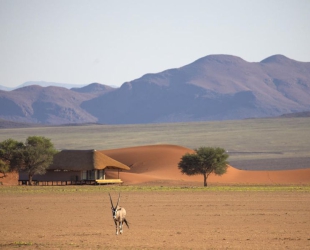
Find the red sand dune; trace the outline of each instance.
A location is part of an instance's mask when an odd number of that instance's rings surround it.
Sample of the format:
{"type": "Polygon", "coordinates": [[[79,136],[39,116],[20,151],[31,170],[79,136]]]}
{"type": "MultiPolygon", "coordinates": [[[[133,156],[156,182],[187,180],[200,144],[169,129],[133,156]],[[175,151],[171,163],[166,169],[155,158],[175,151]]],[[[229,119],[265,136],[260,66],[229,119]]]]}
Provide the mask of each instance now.
{"type": "MultiPolygon", "coordinates": [[[[179,146],[173,145],[150,145],[148,146],[142,146],[108,150],[102,150],[103,153],[129,166],[131,170],[127,172],[121,172],[120,177],[124,182],[126,184],[135,184],[161,182],[169,183],[167,182],[175,183],[198,182],[202,183],[203,179],[202,175],[192,176],[183,175],[178,168],[178,163],[183,155],[186,153],[192,153],[193,150],[179,146]]],[[[208,183],[231,184],[310,184],[310,169],[289,170],[277,171],[251,171],[239,170],[231,166],[229,166],[227,173],[221,176],[218,176],[211,174],[208,179],[208,183]]],[[[110,172],[106,175],[111,178],[116,178],[117,173],[113,172],[110,172]]]]}

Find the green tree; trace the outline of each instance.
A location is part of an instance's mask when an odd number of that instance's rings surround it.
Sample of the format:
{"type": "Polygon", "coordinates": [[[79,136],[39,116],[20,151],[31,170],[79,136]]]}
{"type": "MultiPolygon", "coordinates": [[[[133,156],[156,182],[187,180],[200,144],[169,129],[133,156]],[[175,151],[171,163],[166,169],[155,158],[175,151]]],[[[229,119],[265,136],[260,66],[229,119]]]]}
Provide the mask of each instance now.
{"type": "Polygon", "coordinates": [[[6,174],[10,171],[10,167],[8,163],[7,163],[1,159],[0,160],[0,173],[4,174],[2,175],[4,176],[0,176],[0,178],[6,177],[6,174]]]}
{"type": "Polygon", "coordinates": [[[38,174],[42,174],[46,173],[46,169],[51,165],[53,161],[53,157],[57,152],[50,140],[44,137],[38,136],[32,136],[27,138],[26,142],[22,150],[19,151],[20,155],[19,159],[20,159],[21,170],[22,170],[28,173],[29,180],[29,184],[32,185],[32,181],[33,175],[38,174]]]}
{"type": "Polygon", "coordinates": [[[178,169],[179,168],[183,174],[192,175],[204,175],[204,186],[207,186],[207,179],[210,174],[213,173],[217,175],[223,175],[227,170],[228,164],[227,160],[229,156],[223,148],[203,147],[199,147],[201,148],[195,149],[195,153],[191,154],[188,153],[184,155],[178,165],[178,169]]]}
{"type": "Polygon", "coordinates": [[[23,148],[23,143],[12,139],[8,139],[0,143],[0,174],[1,172],[5,178],[6,174],[7,173],[18,169],[18,158],[16,153],[17,151],[18,150],[23,148]]]}

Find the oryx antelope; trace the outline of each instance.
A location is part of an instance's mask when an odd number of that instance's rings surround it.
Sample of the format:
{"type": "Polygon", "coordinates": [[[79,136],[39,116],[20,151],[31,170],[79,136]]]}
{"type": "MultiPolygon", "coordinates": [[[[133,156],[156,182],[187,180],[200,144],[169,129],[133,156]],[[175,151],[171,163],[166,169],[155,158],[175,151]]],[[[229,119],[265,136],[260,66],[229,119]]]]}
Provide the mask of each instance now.
{"type": "Polygon", "coordinates": [[[126,217],[126,212],[125,208],[118,206],[120,199],[120,193],[119,195],[117,203],[115,207],[113,205],[112,199],[110,193],[109,194],[111,203],[111,207],[113,219],[115,223],[116,229],[116,235],[118,235],[118,230],[121,235],[123,232],[123,223],[124,221],[129,229],[129,226],[127,221],[125,217],[126,217]]]}

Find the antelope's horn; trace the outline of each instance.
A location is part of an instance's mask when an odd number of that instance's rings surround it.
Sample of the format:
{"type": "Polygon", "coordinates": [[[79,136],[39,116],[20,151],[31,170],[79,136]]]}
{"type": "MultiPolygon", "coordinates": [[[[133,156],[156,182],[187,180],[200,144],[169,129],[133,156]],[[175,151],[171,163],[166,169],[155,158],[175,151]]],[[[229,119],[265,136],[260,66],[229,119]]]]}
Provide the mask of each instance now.
{"type": "Polygon", "coordinates": [[[109,194],[110,198],[111,206],[114,208],[112,200],[110,193],[109,194]]]}
{"type": "Polygon", "coordinates": [[[119,194],[118,201],[116,207],[116,209],[118,205],[120,200],[120,192],[119,194]]]}

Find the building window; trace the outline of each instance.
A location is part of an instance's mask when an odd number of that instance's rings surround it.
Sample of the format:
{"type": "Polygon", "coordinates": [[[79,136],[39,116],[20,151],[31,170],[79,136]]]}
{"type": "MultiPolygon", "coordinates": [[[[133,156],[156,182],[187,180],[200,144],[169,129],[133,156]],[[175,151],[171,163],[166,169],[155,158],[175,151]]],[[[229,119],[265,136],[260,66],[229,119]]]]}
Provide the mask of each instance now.
{"type": "Polygon", "coordinates": [[[82,171],[82,178],[80,179],[85,180],[87,179],[87,171],[82,171]]]}
{"type": "Polygon", "coordinates": [[[105,174],[104,170],[97,170],[97,179],[105,179],[104,172],[105,174]]]}
{"type": "Polygon", "coordinates": [[[90,180],[95,180],[95,171],[97,170],[87,170],[87,179],[90,180]]]}

